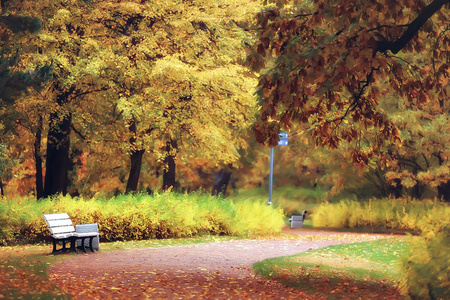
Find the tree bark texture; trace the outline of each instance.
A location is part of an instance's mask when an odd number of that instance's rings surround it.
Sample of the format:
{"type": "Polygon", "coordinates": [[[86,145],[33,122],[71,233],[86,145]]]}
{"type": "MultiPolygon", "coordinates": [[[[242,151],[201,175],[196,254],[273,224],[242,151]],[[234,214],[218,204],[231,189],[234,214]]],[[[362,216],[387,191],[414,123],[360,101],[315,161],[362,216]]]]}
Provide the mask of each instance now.
{"type": "MultiPolygon", "coordinates": [[[[69,180],[68,176],[69,166],[70,137],[71,127],[71,118],[70,114],[61,116],[58,112],[55,112],[50,115],[50,123],[47,141],[46,176],[45,174],[44,193],[44,197],[52,196],[61,193],[65,195],[67,191],[69,180]]],[[[67,103],[67,99],[71,92],[63,92],[57,96],[57,103],[60,105],[67,103]]]]}
{"type": "Polygon", "coordinates": [[[126,193],[136,191],[138,187],[139,180],[143,155],[145,151],[141,149],[142,150],[135,149],[136,136],[137,130],[136,122],[133,118],[129,123],[129,130],[132,135],[130,139],[131,150],[130,161],[130,170],[126,187],[126,193]]]}
{"type": "Polygon", "coordinates": [[[130,170],[126,188],[126,192],[128,192],[137,191],[139,180],[142,162],[142,159],[145,152],[145,150],[133,150],[130,156],[131,162],[130,170]]]}

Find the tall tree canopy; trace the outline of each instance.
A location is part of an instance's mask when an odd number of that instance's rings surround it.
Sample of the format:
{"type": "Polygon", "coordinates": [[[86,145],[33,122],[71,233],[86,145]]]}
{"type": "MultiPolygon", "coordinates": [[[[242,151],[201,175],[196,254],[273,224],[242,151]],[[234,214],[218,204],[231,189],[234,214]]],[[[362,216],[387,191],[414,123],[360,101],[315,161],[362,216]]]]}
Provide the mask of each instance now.
{"type": "Polygon", "coordinates": [[[25,90],[29,87],[39,87],[41,83],[47,79],[50,74],[51,69],[49,65],[37,66],[33,69],[24,70],[17,67],[21,52],[26,48],[27,38],[41,29],[41,22],[38,18],[26,15],[27,11],[24,9],[22,1],[1,1],[0,10],[0,45],[1,49],[0,58],[0,99],[6,103],[10,103],[25,90]]]}
{"type": "Polygon", "coordinates": [[[129,129],[128,136],[123,140],[131,157],[130,172],[127,185],[128,192],[137,189],[143,154],[147,151],[162,165],[163,188],[177,185],[175,178],[176,161],[186,165],[199,158],[210,162],[210,166],[230,163],[238,159],[238,149],[246,145],[242,134],[249,126],[253,120],[255,105],[253,93],[255,78],[249,75],[244,65],[245,57],[243,40],[251,35],[243,28],[259,8],[251,0],[235,1],[132,1],[125,3],[113,1],[99,6],[98,22],[107,27],[109,36],[118,42],[113,47],[118,74],[113,80],[115,84],[114,89],[117,95],[117,109],[121,114],[123,125],[129,129]]]}
{"type": "Polygon", "coordinates": [[[430,102],[443,106],[448,102],[449,88],[449,4],[450,0],[403,0],[399,1],[349,0],[277,0],[277,4],[258,14],[259,39],[249,49],[248,63],[256,70],[261,71],[258,95],[262,106],[254,130],[259,143],[276,144],[280,128],[290,128],[293,121],[307,124],[312,136],[318,144],[335,148],[343,141],[357,141],[352,157],[355,162],[365,164],[378,152],[385,141],[393,143],[400,142],[400,132],[384,110],[379,105],[386,93],[418,105],[430,102]]]}
{"type": "MultiPolygon", "coordinates": [[[[72,191],[67,186],[80,181],[70,175],[73,162],[89,163],[93,181],[102,181],[105,175],[114,177],[114,189],[126,180],[122,171],[126,155],[130,158],[127,191],[137,190],[142,163],[155,176],[165,173],[166,187],[175,185],[175,165],[205,165],[209,167],[228,164],[238,159],[238,150],[247,144],[243,134],[253,121],[256,103],[253,91],[257,79],[245,68],[245,54],[243,40],[250,37],[247,24],[260,8],[251,0],[231,1],[126,1],[44,0],[27,6],[30,13],[42,16],[43,22],[42,31],[33,39],[28,40],[30,50],[20,64],[28,69],[45,62],[54,65],[54,72],[45,92],[23,99],[16,104],[15,110],[21,125],[34,135],[37,195],[44,197],[72,191]],[[145,152],[149,153],[147,162],[142,160],[145,152]],[[40,166],[45,156],[45,170],[40,166]],[[40,144],[46,142],[46,148],[40,149],[40,144]],[[108,155],[115,155],[105,164],[108,155]],[[41,176],[45,172],[45,182],[41,176]]],[[[78,177],[87,173],[74,170],[78,177]]]]}

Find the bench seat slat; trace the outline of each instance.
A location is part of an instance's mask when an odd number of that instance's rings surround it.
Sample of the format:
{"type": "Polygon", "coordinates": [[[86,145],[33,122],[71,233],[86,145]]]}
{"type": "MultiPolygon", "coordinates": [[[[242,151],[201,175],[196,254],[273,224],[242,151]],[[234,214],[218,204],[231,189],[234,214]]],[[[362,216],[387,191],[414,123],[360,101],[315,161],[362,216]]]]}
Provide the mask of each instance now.
{"type": "Polygon", "coordinates": [[[49,228],[51,233],[54,235],[54,234],[69,233],[74,233],[75,231],[75,230],[74,226],[65,226],[63,227],[53,227],[49,228]]]}
{"type": "Polygon", "coordinates": [[[53,220],[47,221],[48,226],[51,227],[69,226],[73,225],[72,221],[69,219],[65,219],[63,220],[53,220]]]}
{"type": "Polygon", "coordinates": [[[292,215],[291,218],[292,221],[303,221],[303,216],[301,215],[292,215]]]}
{"type": "Polygon", "coordinates": [[[97,236],[100,234],[97,232],[90,232],[82,233],[76,232],[75,231],[74,236],[80,237],[84,237],[97,236]]]}
{"type": "Polygon", "coordinates": [[[56,239],[66,239],[73,236],[73,234],[71,233],[67,233],[65,234],[53,234],[52,237],[54,237],[56,239]]]}

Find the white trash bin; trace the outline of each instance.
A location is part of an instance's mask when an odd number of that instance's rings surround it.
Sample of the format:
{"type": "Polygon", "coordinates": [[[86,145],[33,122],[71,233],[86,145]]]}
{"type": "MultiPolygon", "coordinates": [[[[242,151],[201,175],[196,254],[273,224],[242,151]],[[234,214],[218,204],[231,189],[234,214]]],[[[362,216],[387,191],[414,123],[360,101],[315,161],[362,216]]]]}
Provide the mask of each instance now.
{"type": "Polygon", "coordinates": [[[306,216],[307,211],[305,209],[301,215],[297,215],[293,214],[289,220],[291,224],[290,223],[290,228],[294,229],[297,228],[302,228],[303,222],[306,216]]]}
{"type": "MultiPolygon", "coordinates": [[[[98,225],[97,223],[93,223],[91,224],[84,224],[76,225],[76,232],[81,233],[94,232],[98,232],[98,225]]],[[[99,250],[99,237],[95,237],[93,240],[93,249],[97,251],[99,250]]],[[[89,239],[86,239],[85,242],[85,246],[88,250],[89,248],[89,239]]],[[[81,247],[81,240],[77,240],[77,247],[81,247]]]]}

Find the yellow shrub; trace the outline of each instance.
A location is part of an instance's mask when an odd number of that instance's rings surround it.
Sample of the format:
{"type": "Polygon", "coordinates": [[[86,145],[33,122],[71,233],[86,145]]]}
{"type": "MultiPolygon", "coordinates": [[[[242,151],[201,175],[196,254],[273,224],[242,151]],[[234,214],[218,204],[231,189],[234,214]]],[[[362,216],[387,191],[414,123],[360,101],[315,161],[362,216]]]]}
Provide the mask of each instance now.
{"type": "Polygon", "coordinates": [[[401,263],[403,271],[400,280],[400,287],[403,294],[408,295],[414,299],[450,299],[450,254],[448,250],[450,246],[450,225],[437,232],[428,232],[426,237],[412,239],[412,241],[408,256],[401,263]]]}
{"type": "Polygon", "coordinates": [[[450,220],[450,206],[445,203],[430,200],[424,201],[411,201],[407,202],[402,200],[388,199],[376,199],[363,202],[344,200],[338,203],[325,203],[315,208],[312,218],[313,224],[316,227],[345,228],[352,228],[365,227],[394,229],[419,233],[424,231],[428,228],[433,228],[440,225],[443,220],[450,220]]]}
{"type": "Polygon", "coordinates": [[[93,199],[73,198],[66,196],[61,196],[39,201],[30,199],[12,200],[0,202],[0,229],[0,244],[11,244],[19,242],[37,242],[50,239],[50,234],[43,218],[42,214],[67,212],[75,224],[97,223],[99,227],[100,237],[103,241],[148,239],[155,238],[188,237],[201,233],[212,234],[258,235],[280,231],[283,224],[283,216],[280,211],[256,201],[245,201],[237,203],[219,198],[197,193],[190,194],[163,193],[152,195],[124,195],[109,199],[93,199]]]}

